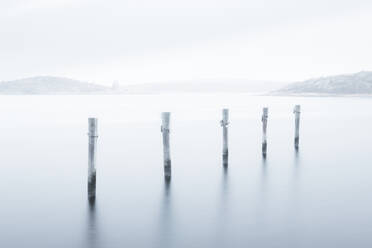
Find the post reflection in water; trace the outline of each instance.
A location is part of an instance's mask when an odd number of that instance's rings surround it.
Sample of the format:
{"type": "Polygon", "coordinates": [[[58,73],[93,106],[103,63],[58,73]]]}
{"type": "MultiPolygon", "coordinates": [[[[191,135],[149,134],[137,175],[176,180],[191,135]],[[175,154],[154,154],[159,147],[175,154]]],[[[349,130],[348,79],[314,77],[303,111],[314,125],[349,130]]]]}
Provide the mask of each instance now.
{"type": "Polygon", "coordinates": [[[228,186],[228,157],[226,156],[224,156],[223,161],[223,171],[222,186],[221,203],[221,207],[223,211],[222,215],[223,214],[224,215],[227,210],[228,204],[228,195],[229,191],[228,186]]]}
{"type": "Polygon", "coordinates": [[[171,179],[169,178],[165,178],[164,181],[163,195],[163,199],[161,203],[160,223],[160,227],[159,229],[161,233],[160,233],[159,237],[160,239],[156,247],[160,247],[164,248],[168,247],[172,247],[171,241],[172,231],[172,215],[171,194],[171,179]]]}
{"type": "MultiPolygon", "coordinates": [[[[225,217],[228,207],[228,196],[229,192],[228,183],[228,157],[226,156],[224,156],[223,161],[223,171],[222,186],[221,203],[221,207],[222,211],[221,216],[225,217]]],[[[222,219],[223,223],[225,221],[223,217],[222,219]]]]}
{"type": "Polygon", "coordinates": [[[299,166],[300,158],[300,153],[298,147],[296,150],[295,148],[294,159],[294,163],[296,168],[300,167],[299,166]]]}
{"type": "Polygon", "coordinates": [[[268,199],[269,171],[269,164],[266,157],[262,157],[261,167],[260,172],[260,181],[258,187],[257,201],[256,218],[256,228],[261,230],[265,230],[266,229],[267,221],[267,213],[268,209],[267,203],[268,199]]]}
{"type": "Polygon", "coordinates": [[[265,186],[266,182],[267,172],[268,168],[267,170],[268,164],[267,166],[267,161],[266,157],[263,157],[262,160],[262,165],[261,163],[262,170],[261,168],[262,172],[261,175],[263,188],[267,187],[265,186]]]}
{"type": "Polygon", "coordinates": [[[219,221],[216,224],[216,232],[215,247],[228,247],[228,240],[229,234],[226,232],[228,232],[229,214],[229,190],[228,165],[227,156],[223,161],[222,177],[221,186],[221,194],[220,198],[219,211],[217,212],[218,216],[216,219],[219,221]]]}
{"type": "Polygon", "coordinates": [[[261,170],[261,195],[264,196],[265,196],[267,189],[267,185],[268,169],[268,163],[266,158],[264,158],[262,159],[261,170]]]}
{"type": "Polygon", "coordinates": [[[223,175],[222,186],[221,203],[222,209],[224,214],[227,212],[228,208],[228,197],[229,193],[228,180],[228,166],[226,163],[223,168],[223,175]]]}
{"type": "Polygon", "coordinates": [[[300,191],[301,193],[300,184],[301,184],[300,180],[301,160],[300,153],[298,149],[296,149],[294,155],[293,159],[292,172],[292,179],[290,185],[290,199],[288,209],[288,214],[287,212],[288,218],[289,232],[293,234],[289,240],[292,247],[296,247],[300,246],[301,226],[302,226],[300,222],[301,217],[300,191]]]}
{"type": "Polygon", "coordinates": [[[97,228],[96,209],[96,198],[94,197],[89,197],[88,202],[87,224],[87,236],[86,247],[99,247],[98,242],[98,232],[97,228]]]}
{"type": "Polygon", "coordinates": [[[223,167],[227,169],[228,165],[228,156],[229,155],[225,154],[223,156],[223,167]]]}
{"type": "Polygon", "coordinates": [[[293,189],[296,191],[298,191],[299,184],[300,180],[299,180],[301,165],[301,159],[300,154],[298,149],[296,149],[294,154],[293,171],[293,189]]]}

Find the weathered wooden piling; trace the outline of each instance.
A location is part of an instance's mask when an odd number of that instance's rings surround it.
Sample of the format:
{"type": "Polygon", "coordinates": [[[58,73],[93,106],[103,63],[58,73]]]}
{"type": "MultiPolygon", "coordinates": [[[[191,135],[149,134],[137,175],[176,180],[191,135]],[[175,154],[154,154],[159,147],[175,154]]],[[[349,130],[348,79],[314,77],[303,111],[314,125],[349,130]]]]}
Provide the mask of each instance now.
{"type": "Polygon", "coordinates": [[[262,119],[263,129],[262,147],[262,154],[264,158],[266,158],[267,152],[267,127],[268,113],[268,109],[269,108],[265,107],[263,109],[262,119]]]}
{"type": "Polygon", "coordinates": [[[88,121],[88,131],[89,129],[88,136],[88,188],[88,196],[89,200],[91,200],[95,199],[96,193],[96,151],[98,134],[97,131],[97,118],[89,118],[88,121]]]}
{"type": "Polygon", "coordinates": [[[295,136],[294,141],[295,149],[297,150],[299,146],[299,135],[300,119],[300,105],[296,105],[294,108],[293,114],[294,112],[295,116],[295,136]]]}
{"type": "Polygon", "coordinates": [[[164,164],[164,175],[166,180],[170,180],[171,178],[171,167],[170,148],[169,136],[170,130],[170,112],[163,112],[162,115],[162,123],[161,130],[163,138],[163,144],[164,164]]]}
{"type": "Polygon", "coordinates": [[[227,166],[228,162],[228,129],[227,127],[229,123],[229,110],[227,109],[223,109],[222,112],[222,119],[220,122],[221,125],[223,129],[223,165],[226,166],[227,166]]]}

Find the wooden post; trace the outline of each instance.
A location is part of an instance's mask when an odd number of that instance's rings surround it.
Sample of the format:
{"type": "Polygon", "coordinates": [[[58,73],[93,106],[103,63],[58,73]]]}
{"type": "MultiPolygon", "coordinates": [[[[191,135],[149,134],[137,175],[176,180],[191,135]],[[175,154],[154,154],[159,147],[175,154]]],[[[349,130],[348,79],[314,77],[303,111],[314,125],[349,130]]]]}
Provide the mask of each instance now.
{"type": "Polygon", "coordinates": [[[267,125],[268,113],[268,109],[269,108],[265,107],[263,109],[262,121],[263,127],[263,131],[262,148],[262,154],[264,158],[266,158],[267,150],[267,125]]]}
{"type": "Polygon", "coordinates": [[[96,148],[98,135],[97,132],[97,118],[89,118],[88,121],[88,139],[89,143],[88,148],[88,196],[89,200],[91,200],[95,199],[96,193],[96,148]]]}
{"type": "Polygon", "coordinates": [[[228,165],[228,129],[227,127],[229,123],[229,110],[227,109],[223,109],[222,112],[222,119],[220,122],[221,125],[223,129],[223,165],[226,166],[228,165]]]}
{"type": "Polygon", "coordinates": [[[300,105],[296,105],[293,112],[294,112],[295,116],[295,136],[294,141],[296,151],[297,150],[299,146],[299,134],[300,118],[300,105]]]}
{"type": "Polygon", "coordinates": [[[169,129],[170,123],[170,112],[163,112],[162,115],[162,123],[161,130],[163,138],[163,144],[164,164],[164,175],[166,180],[170,180],[171,178],[171,168],[170,149],[170,144],[169,139],[170,127],[169,129]]]}

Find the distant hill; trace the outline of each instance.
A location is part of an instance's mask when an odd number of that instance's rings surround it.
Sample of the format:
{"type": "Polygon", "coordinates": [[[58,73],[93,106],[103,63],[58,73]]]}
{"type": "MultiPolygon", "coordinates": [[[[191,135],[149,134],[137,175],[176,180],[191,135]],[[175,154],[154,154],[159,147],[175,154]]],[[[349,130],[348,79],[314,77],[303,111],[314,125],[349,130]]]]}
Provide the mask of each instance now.
{"type": "Polygon", "coordinates": [[[61,77],[39,76],[41,77],[34,77],[11,81],[6,81],[0,82],[0,94],[17,95],[42,95],[65,94],[105,94],[112,93],[112,88],[99,85],[61,77]]]}
{"type": "Polygon", "coordinates": [[[277,91],[273,92],[276,94],[291,94],[295,95],[300,94],[320,94],[343,95],[353,95],[372,94],[372,72],[364,71],[358,73],[352,74],[324,77],[312,79],[301,82],[297,82],[286,86],[277,91]]]}
{"type": "Polygon", "coordinates": [[[17,80],[0,82],[0,94],[15,95],[69,95],[100,94],[150,94],[173,93],[265,93],[282,87],[284,83],[260,81],[250,81],[243,79],[212,79],[185,81],[181,81],[124,85],[120,85],[116,82],[110,87],[80,81],[67,78],[46,76],[41,76],[17,80]]]}

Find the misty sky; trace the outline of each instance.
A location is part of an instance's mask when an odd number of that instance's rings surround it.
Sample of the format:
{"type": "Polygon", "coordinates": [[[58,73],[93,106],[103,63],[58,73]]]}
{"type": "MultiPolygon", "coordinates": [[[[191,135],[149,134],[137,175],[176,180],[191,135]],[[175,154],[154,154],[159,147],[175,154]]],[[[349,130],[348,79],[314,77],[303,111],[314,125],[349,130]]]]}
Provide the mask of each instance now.
{"type": "Polygon", "coordinates": [[[130,83],[219,78],[245,78],[251,80],[289,81],[303,80],[312,77],[355,72],[363,70],[372,70],[372,0],[194,0],[57,0],[0,0],[0,81],[40,75],[63,76],[100,83],[111,83],[114,79],[124,83],[130,83]]]}

